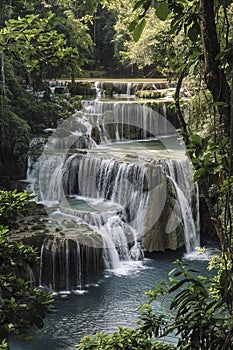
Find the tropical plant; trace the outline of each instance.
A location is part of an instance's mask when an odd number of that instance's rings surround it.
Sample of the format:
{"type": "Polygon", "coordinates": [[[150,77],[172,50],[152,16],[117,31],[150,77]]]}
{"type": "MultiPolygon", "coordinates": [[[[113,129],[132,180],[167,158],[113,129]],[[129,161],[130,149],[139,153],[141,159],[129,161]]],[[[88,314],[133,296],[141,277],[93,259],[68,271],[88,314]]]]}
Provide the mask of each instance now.
{"type": "Polygon", "coordinates": [[[58,33],[54,28],[57,20],[55,16],[52,12],[48,12],[46,18],[40,18],[38,14],[32,15],[26,15],[25,17],[16,19],[10,19],[5,22],[5,26],[0,32],[0,48],[2,56],[3,57],[9,52],[23,62],[27,69],[35,74],[37,72],[44,72],[48,65],[54,66],[60,64],[61,61],[68,65],[67,59],[72,57],[77,60],[77,50],[71,47],[66,46],[65,38],[63,34],[58,35],[58,33]]]}
{"type": "Polygon", "coordinates": [[[0,225],[5,226],[11,228],[15,225],[17,220],[20,215],[23,215],[27,213],[30,206],[32,207],[35,206],[35,202],[32,201],[33,195],[26,191],[22,192],[17,192],[16,190],[12,191],[4,191],[0,190],[0,225]]]}
{"type": "Polygon", "coordinates": [[[43,328],[43,320],[49,311],[52,301],[51,294],[40,290],[36,286],[36,281],[33,272],[38,270],[39,256],[37,250],[19,240],[12,240],[8,227],[14,227],[18,218],[26,214],[29,206],[33,205],[31,194],[25,191],[23,192],[0,191],[0,345],[0,349],[9,349],[9,336],[11,332],[21,335],[26,335],[27,330],[33,326],[43,328]]]}
{"type": "Polygon", "coordinates": [[[20,241],[13,241],[9,239],[9,230],[1,225],[0,228],[0,307],[0,344],[3,340],[8,345],[9,335],[12,332],[20,335],[24,335],[27,329],[33,326],[33,325],[39,328],[43,328],[43,320],[49,310],[49,307],[52,301],[51,294],[44,292],[33,286],[32,275],[32,270],[35,266],[38,259],[38,253],[30,246],[25,245],[20,241]]]}
{"type": "Polygon", "coordinates": [[[165,329],[164,336],[176,332],[177,342],[178,349],[203,349],[214,350],[233,349],[233,344],[232,337],[233,321],[232,317],[233,311],[232,299],[233,283],[231,271],[232,267],[232,260],[230,254],[222,254],[222,256],[213,258],[210,263],[209,268],[216,268],[216,274],[209,278],[198,275],[199,272],[189,268],[183,263],[177,261],[178,267],[171,271],[170,283],[165,288],[160,286],[154,291],[150,291],[146,294],[151,298],[150,303],[154,301],[160,294],[166,293],[170,294],[175,292],[170,308],[174,314],[174,319],[169,321],[170,323],[165,329]]]}
{"type": "Polygon", "coordinates": [[[178,260],[174,263],[178,266],[169,273],[169,282],[160,282],[155,289],[145,292],[149,299],[148,303],[140,307],[141,313],[138,323],[138,328],[129,330],[124,328],[118,327],[118,331],[110,335],[108,334],[100,333],[94,336],[85,336],[76,348],[79,350],[132,349],[178,349],[183,350],[187,349],[198,350],[228,350],[233,349],[233,307],[232,296],[233,290],[232,267],[232,260],[230,254],[222,254],[222,256],[216,256],[209,262],[209,269],[216,269],[214,276],[207,277],[199,275],[199,271],[189,268],[187,264],[178,260]],[[162,297],[171,299],[169,316],[161,313],[153,307],[154,300],[161,301],[162,297]],[[173,344],[169,343],[169,339],[173,339],[173,344]]]}

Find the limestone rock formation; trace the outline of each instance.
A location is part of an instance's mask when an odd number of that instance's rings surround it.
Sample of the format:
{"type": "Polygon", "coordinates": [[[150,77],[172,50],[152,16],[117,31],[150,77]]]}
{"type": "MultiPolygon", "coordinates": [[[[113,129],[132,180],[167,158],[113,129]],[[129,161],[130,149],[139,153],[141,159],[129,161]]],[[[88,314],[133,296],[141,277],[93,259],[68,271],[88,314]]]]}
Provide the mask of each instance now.
{"type": "Polygon", "coordinates": [[[149,200],[148,207],[148,215],[146,221],[146,228],[144,237],[143,241],[144,249],[149,252],[164,251],[167,249],[176,250],[183,246],[184,246],[183,229],[180,220],[181,216],[179,212],[179,208],[174,190],[171,182],[167,177],[166,181],[161,182],[157,187],[157,196],[151,196],[149,200]]]}
{"type": "Polygon", "coordinates": [[[62,234],[48,235],[44,241],[41,252],[41,258],[42,262],[40,276],[40,284],[45,287],[54,291],[80,289],[95,276],[95,277],[104,269],[103,248],[103,241],[101,235],[96,232],[86,225],[82,224],[77,227],[66,229],[62,234]]]}

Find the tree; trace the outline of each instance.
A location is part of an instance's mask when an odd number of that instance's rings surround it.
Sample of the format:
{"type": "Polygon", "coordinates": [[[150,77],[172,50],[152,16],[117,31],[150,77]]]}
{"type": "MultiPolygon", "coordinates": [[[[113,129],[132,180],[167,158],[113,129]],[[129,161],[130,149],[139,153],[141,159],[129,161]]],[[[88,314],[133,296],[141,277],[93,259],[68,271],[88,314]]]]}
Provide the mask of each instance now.
{"type": "MultiPolygon", "coordinates": [[[[220,42],[217,33],[217,26],[215,20],[215,9],[213,0],[202,0],[200,3],[201,32],[204,51],[205,67],[205,78],[207,86],[211,93],[215,103],[221,103],[218,107],[221,120],[222,121],[225,135],[229,136],[229,132],[231,124],[231,91],[224,68],[221,63],[221,56],[223,52],[221,51],[220,42]]],[[[231,7],[232,1],[223,1],[218,2],[218,7],[222,7],[227,21],[227,8],[231,7]]],[[[233,56],[231,55],[227,58],[228,64],[231,64],[233,56]]],[[[228,42],[223,50],[229,50],[228,42]]]]}
{"type": "MultiPolygon", "coordinates": [[[[27,156],[31,134],[39,132],[48,127],[56,127],[56,121],[64,115],[68,108],[64,108],[65,101],[56,97],[51,97],[50,90],[44,79],[49,78],[55,78],[62,75],[70,76],[74,79],[80,72],[82,66],[90,59],[92,44],[85,19],[76,20],[69,14],[63,13],[61,6],[59,7],[62,18],[48,11],[45,2],[28,0],[23,2],[19,0],[12,2],[3,1],[0,6],[0,10],[3,15],[2,27],[0,31],[0,44],[1,64],[0,101],[1,105],[0,132],[1,139],[0,146],[0,175],[3,179],[2,184],[4,188],[11,188],[7,181],[9,181],[9,176],[17,178],[24,178],[26,171],[27,156]],[[37,92],[45,92],[43,98],[39,98],[37,92]],[[40,13],[35,12],[39,8],[44,10],[40,13]]],[[[67,98],[67,107],[70,103],[67,98]]]]}
{"type": "Polygon", "coordinates": [[[65,35],[66,40],[67,44],[71,47],[76,48],[78,55],[78,61],[75,57],[68,65],[68,70],[66,67],[66,72],[69,70],[69,74],[71,77],[73,83],[75,82],[75,78],[81,75],[82,69],[87,64],[92,61],[93,47],[93,42],[91,37],[89,33],[88,23],[92,20],[92,16],[87,15],[80,18],[76,18],[74,14],[71,10],[65,11],[65,18],[60,18],[60,20],[57,24],[56,29],[61,35],[65,35]]]}
{"type": "Polygon", "coordinates": [[[145,27],[150,8],[154,8],[155,13],[159,19],[163,21],[167,20],[170,27],[170,35],[183,33],[186,37],[186,45],[188,45],[188,52],[186,58],[186,62],[190,65],[195,64],[197,58],[202,65],[202,58],[204,58],[205,72],[205,79],[207,86],[211,93],[214,101],[218,106],[220,116],[224,126],[224,134],[229,135],[231,97],[229,83],[227,79],[227,75],[232,64],[232,55],[230,47],[230,25],[228,12],[232,6],[232,1],[224,1],[204,0],[200,2],[196,0],[189,1],[185,0],[174,1],[170,0],[156,1],[140,0],[134,2],[135,19],[131,20],[130,29],[133,33],[133,38],[138,41],[145,27]],[[220,18],[223,17],[225,22],[223,25],[224,29],[223,33],[227,38],[225,43],[217,33],[216,12],[220,13],[220,18]]]}
{"type": "Polygon", "coordinates": [[[71,47],[66,46],[65,38],[63,34],[59,35],[57,31],[53,28],[58,20],[52,12],[48,12],[47,17],[41,18],[37,15],[26,15],[25,17],[16,19],[10,19],[6,21],[5,26],[0,32],[0,46],[3,64],[4,57],[8,52],[13,55],[26,66],[29,72],[36,74],[40,73],[40,76],[45,77],[42,73],[45,73],[48,65],[53,66],[57,65],[61,63],[67,64],[73,60],[78,58],[78,54],[76,49],[71,47]]]}

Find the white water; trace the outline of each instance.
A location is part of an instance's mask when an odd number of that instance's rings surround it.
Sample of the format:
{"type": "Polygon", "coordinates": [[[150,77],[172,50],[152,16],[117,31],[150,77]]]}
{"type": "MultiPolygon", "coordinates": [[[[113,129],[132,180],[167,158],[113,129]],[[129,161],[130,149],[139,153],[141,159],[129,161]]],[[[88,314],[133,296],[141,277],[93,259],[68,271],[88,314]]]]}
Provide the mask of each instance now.
{"type": "Polygon", "coordinates": [[[184,233],[185,245],[187,253],[190,253],[195,250],[195,248],[200,246],[199,218],[198,194],[197,187],[193,182],[193,176],[191,168],[188,159],[182,161],[178,161],[174,159],[170,159],[165,162],[161,161],[162,166],[165,172],[171,180],[174,186],[177,195],[178,209],[181,213],[180,218],[183,227],[184,233]],[[197,207],[195,209],[196,218],[194,217],[193,212],[193,207],[197,207]]]}
{"type": "MultiPolygon", "coordinates": [[[[198,218],[198,202],[189,161],[185,156],[183,146],[178,145],[177,137],[173,139],[167,135],[174,135],[176,131],[169,121],[162,115],[153,111],[144,104],[132,102],[116,102],[86,101],[84,105],[87,111],[76,113],[73,117],[61,123],[49,140],[41,157],[30,168],[28,175],[31,184],[31,188],[37,195],[38,200],[50,206],[56,204],[62,219],[72,218],[78,225],[83,222],[93,233],[93,230],[103,238],[103,258],[106,269],[119,269],[123,267],[123,262],[140,259],[143,255],[138,241],[143,241],[143,237],[148,226],[147,217],[152,199],[160,208],[149,221],[151,226],[155,223],[161,213],[166,197],[166,190],[158,190],[169,178],[173,185],[177,199],[177,207],[172,212],[182,224],[186,249],[189,254],[199,243],[198,218]],[[92,209],[84,211],[70,205],[67,196],[78,196],[92,209]],[[140,143],[137,139],[147,140],[159,137],[161,147],[150,146],[150,142],[140,143]],[[109,205],[109,210],[99,210],[92,203],[97,199],[109,205]],[[92,139],[93,127],[98,129],[101,144],[97,146],[92,139]],[[117,209],[110,209],[113,202],[117,209]],[[131,137],[137,141],[131,142],[131,137]]],[[[61,244],[61,250],[64,257],[59,257],[60,264],[65,274],[63,286],[66,290],[70,289],[68,264],[69,248],[66,238],[59,243],[55,237],[54,242],[47,246],[47,254],[52,255],[46,259],[51,259],[52,279],[51,284],[52,290],[56,284],[54,276],[60,272],[55,261],[56,247],[61,244]]],[[[80,282],[82,278],[82,262],[79,257],[75,257],[76,267],[80,282]]],[[[171,232],[175,228],[174,223],[168,216],[167,232],[171,232]]],[[[72,238],[76,245],[76,255],[80,254],[79,239],[72,238]]],[[[165,116],[167,112],[166,105],[162,103],[162,110],[165,116]]],[[[43,285],[43,275],[41,279],[43,285]]]]}
{"type": "Polygon", "coordinates": [[[101,142],[110,142],[122,140],[137,139],[145,139],[150,136],[154,137],[165,136],[173,134],[175,130],[173,125],[171,123],[176,122],[176,118],[171,117],[170,122],[167,117],[167,101],[160,101],[157,106],[157,111],[148,108],[147,104],[136,101],[102,101],[96,100],[94,101],[84,101],[83,104],[92,121],[92,125],[96,125],[99,131],[101,142]]]}

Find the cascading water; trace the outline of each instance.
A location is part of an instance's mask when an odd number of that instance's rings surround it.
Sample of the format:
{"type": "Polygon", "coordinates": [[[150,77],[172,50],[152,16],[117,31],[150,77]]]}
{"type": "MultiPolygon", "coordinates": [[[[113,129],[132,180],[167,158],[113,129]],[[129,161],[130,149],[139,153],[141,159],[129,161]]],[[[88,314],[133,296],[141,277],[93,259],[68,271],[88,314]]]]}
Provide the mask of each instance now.
{"type": "Polygon", "coordinates": [[[179,209],[181,212],[181,218],[183,227],[186,250],[188,252],[194,251],[195,247],[200,246],[199,235],[199,217],[198,212],[199,212],[197,196],[197,186],[193,182],[193,176],[188,158],[181,162],[174,159],[170,159],[165,161],[160,161],[164,171],[171,180],[174,187],[177,196],[179,209]]]}
{"type": "MultiPolygon", "coordinates": [[[[147,249],[149,235],[159,232],[159,238],[153,237],[164,244],[154,250],[175,249],[185,244],[188,253],[199,244],[198,231],[198,220],[197,193],[193,184],[192,172],[184,148],[176,134],[176,130],[169,120],[166,105],[163,101],[157,112],[138,102],[105,102],[97,101],[84,101],[85,110],[77,113],[71,118],[61,123],[46,144],[43,154],[31,168],[29,175],[32,187],[42,201],[48,205],[56,205],[55,214],[50,215],[53,222],[59,221],[57,231],[62,232],[47,237],[43,244],[41,254],[42,261],[40,282],[52,290],[69,290],[79,288],[86,279],[85,275],[100,271],[103,267],[113,269],[120,267],[123,261],[137,260],[143,258],[142,245],[147,249]],[[177,226],[183,231],[183,240],[177,239],[176,246],[168,240],[171,231],[174,236],[178,233],[177,226]],[[162,213],[166,220],[164,232],[157,223],[162,213]],[[147,242],[143,239],[147,236],[147,242]]],[[[132,91],[132,86],[128,85],[125,91],[132,91]]]]}
{"type": "Polygon", "coordinates": [[[106,142],[110,142],[124,140],[132,140],[147,139],[148,137],[161,136],[165,136],[173,134],[175,130],[174,126],[178,128],[178,122],[177,118],[171,110],[167,110],[167,102],[163,101],[154,106],[156,111],[148,107],[146,103],[139,103],[139,101],[117,101],[113,102],[111,101],[105,102],[96,100],[94,101],[84,101],[83,103],[86,110],[90,115],[90,118],[96,120],[96,124],[92,134],[99,139],[101,143],[106,142]]]}
{"type": "Polygon", "coordinates": [[[146,168],[141,165],[133,163],[122,163],[114,159],[96,158],[97,153],[93,151],[92,156],[86,155],[82,157],[71,155],[64,164],[63,172],[64,180],[63,188],[66,195],[72,195],[77,194],[84,197],[95,198],[103,198],[122,205],[127,222],[132,222],[138,213],[138,209],[142,201],[145,202],[144,186],[146,181],[145,174],[146,168]]]}
{"type": "Polygon", "coordinates": [[[50,290],[56,291],[67,290],[65,291],[74,290],[81,290],[83,285],[90,281],[93,276],[97,276],[102,270],[104,266],[103,251],[101,246],[94,248],[88,245],[83,244],[82,239],[81,242],[77,234],[77,237],[62,237],[48,236],[44,241],[41,251],[40,285],[46,286],[50,290]]]}

